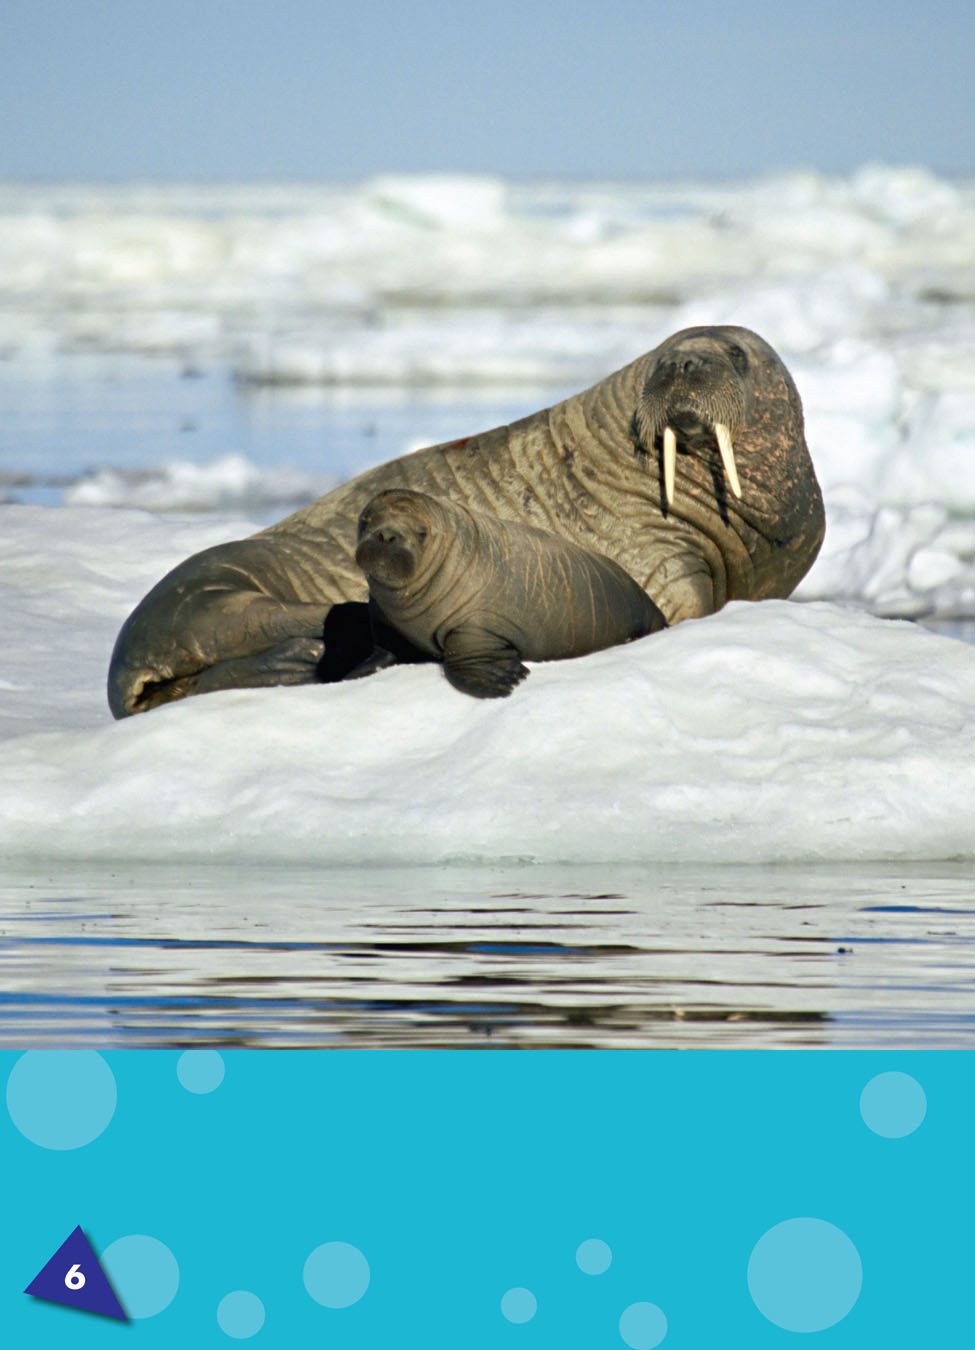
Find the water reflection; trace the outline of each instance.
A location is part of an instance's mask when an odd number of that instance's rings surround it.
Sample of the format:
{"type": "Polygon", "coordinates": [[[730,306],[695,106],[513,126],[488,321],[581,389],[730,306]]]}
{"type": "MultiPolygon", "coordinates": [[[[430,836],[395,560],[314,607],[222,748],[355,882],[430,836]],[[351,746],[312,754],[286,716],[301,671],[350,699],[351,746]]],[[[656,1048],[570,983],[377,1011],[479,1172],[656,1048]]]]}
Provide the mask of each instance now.
{"type": "Polygon", "coordinates": [[[9,874],[0,886],[0,1044],[7,1046],[522,1047],[611,1048],[640,1047],[975,1046],[975,908],[971,865],[938,865],[801,868],[559,868],[520,866],[394,870],[124,869],[9,874]]]}

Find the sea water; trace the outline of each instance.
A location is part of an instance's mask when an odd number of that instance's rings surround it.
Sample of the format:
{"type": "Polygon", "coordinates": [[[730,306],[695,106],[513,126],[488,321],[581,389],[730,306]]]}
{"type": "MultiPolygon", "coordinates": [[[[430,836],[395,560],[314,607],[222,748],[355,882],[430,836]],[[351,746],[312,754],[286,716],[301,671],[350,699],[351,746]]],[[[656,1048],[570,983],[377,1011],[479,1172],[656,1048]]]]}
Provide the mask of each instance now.
{"type": "Polygon", "coordinates": [[[744,184],[516,184],[484,179],[395,178],[335,186],[0,186],[0,735],[2,1032],[8,1043],[521,1044],[966,1044],[975,1003],[973,935],[975,651],[905,619],[964,634],[975,612],[975,189],[916,169],[870,168],[840,180],[803,172],[744,184]],[[191,551],[251,532],[362,469],[413,448],[514,419],[598,379],[684,325],[743,322],[772,341],[796,376],[829,515],[826,546],[793,604],[732,605],[716,618],[576,662],[539,667],[505,704],[477,704],[451,691],[435,668],[398,669],[352,687],[228,691],[113,724],[104,701],[104,671],[119,624],[149,586],[191,551]]]}

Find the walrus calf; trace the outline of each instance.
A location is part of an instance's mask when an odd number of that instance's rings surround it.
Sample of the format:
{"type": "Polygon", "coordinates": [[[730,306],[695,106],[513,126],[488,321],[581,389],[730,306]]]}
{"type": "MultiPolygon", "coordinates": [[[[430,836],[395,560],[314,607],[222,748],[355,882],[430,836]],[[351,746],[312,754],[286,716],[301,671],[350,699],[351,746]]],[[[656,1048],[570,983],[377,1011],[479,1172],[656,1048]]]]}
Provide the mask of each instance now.
{"type": "Polygon", "coordinates": [[[612,560],[527,525],[502,520],[412,490],[394,489],[377,494],[367,505],[359,519],[356,559],[369,581],[369,610],[375,650],[348,678],[368,674],[403,659],[402,643],[407,643],[407,659],[440,660],[453,687],[481,698],[505,696],[529,673],[522,660],[546,661],[578,656],[653,633],[667,625],[659,609],[629,575],[612,560]]]}
{"type": "Polygon", "coordinates": [[[114,646],[107,693],[114,716],[123,717],[190,694],[238,686],[313,681],[323,652],[322,626],[335,603],[367,600],[366,581],[355,562],[356,522],[365,505],[379,492],[397,487],[418,490],[496,517],[537,527],[616,562],[649,594],[670,624],[718,611],[729,599],[783,598],[791,593],[818,554],[824,531],[823,501],[805,443],[800,398],[780,358],[761,337],[740,327],[700,327],[682,331],[588,390],[520,421],[468,438],[418,451],[367,472],[257,535],[204,551],[179,565],[149,593],[125,623],[114,646]]]}

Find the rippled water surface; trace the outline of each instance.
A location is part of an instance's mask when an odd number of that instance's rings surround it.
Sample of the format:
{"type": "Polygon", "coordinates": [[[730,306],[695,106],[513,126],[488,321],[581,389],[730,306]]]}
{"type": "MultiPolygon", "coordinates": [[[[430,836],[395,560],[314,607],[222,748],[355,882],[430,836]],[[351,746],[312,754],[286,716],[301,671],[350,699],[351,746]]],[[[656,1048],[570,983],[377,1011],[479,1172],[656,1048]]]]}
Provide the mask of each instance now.
{"type": "Polygon", "coordinates": [[[0,1045],[69,1046],[464,1047],[975,1047],[975,880],[971,864],[802,868],[552,868],[514,865],[395,871],[79,869],[70,872],[8,871],[0,887],[0,1045]]]}

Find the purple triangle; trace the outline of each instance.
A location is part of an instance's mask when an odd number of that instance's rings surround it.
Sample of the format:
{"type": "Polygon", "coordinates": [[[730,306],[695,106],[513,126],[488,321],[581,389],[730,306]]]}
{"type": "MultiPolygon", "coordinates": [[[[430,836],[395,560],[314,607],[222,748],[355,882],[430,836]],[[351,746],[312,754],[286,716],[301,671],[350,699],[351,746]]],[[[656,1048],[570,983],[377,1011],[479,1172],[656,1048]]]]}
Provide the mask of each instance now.
{"type": "Polygon", "coordinates": [[[79,1225],[73,1231],[36,1276],[24,1292],[40,1299],[125,1321],[129,1320],[109,1282],[96,1254],[79,1225]]]}

